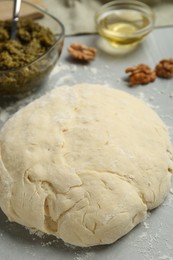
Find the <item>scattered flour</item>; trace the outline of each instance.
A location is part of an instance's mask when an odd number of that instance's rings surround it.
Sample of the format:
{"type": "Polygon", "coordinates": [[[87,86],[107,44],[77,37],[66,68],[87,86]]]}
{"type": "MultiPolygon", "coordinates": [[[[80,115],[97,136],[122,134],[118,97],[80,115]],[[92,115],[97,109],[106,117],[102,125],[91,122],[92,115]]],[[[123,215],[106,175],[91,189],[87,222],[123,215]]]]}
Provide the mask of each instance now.
{"type": "Polygon", "coordinates": [[[39,238],[43,238],[45,235],[46,234],[42,232],[33,228],[29,228],[25,227],[29,232],[30,235],[35,235],[39,237],[39,238]]]}
{"type": "Polygon", "coordinates": [[[109,66],[109,65],[106,64],[105,67],[107,69],[111,68],[109,66]]]}
{"type": "Polygon", "coordinates": [[[67,84],[73,82],[73,84],[75,80],[72,74],[69,74],[62,76],[57,80],[56,84],[59,85],[67,84]]]}
{"type": "Polygon", "coordinates": [[[88,70],[88,66],[83,66],[83,69],[87,71],[88,70]]]}
{"type": "Polygon", "coordinates": [[[122,79],[121,78],[117,78],[116,81],[117,83],[121,83],[122,81],[122,79]]]}
{"type": "Polygon", "coordinates": [[[53,245],[54,244],[58,243],[58,239],[55,239],[47,242],[43,242],[41,243],[42,247],[48,247],[53,245]]]}
{"type": "Polygon", "coordinates": [[[149,229],[149,224],[145,222],[143,222],[144,227],[147,229],[149,229]]]}
{"type": "Polygon", "coordinates": [[[82,253],[75,253],[75,258],[74,256],[73,260],[94,260],[95,258],[95,252],[88,252],[84,253],[80,254],[82,253]]]}
{"type": "Polygon", "coordinates": [[[148,235],[147,232],[143,232],[140,236],[139,234],[139,239],[143,240],[143,239],[147,238],[148,235]]]}
{"type": "Polygon", "coordinates": [[[72,64],[70,65],[62,64],[60,63],[56,65],[52,71],[50,75],[51,76],[53,76],[61,72],[68,71],[72,72],[76,72],[77,70],[77,66],[72,64]]]}
{"type": "Polygon", "coordinates": [[[137,96],[138,98],[145,102],[147,101],[147,99],[144,93],[143,92],[139,92],[137,96]]]}
{"type": "Polygon", "coordinates": [[[153,101],[155,98],[152,96],[150,96],[149,99],[149,101],[153,101]]]}
{"type": "Polygon", "coordinates": [[[154,110],[158,110],[160,107],[161,106],[155,105],[148,103],[149,107],[153,109],[154,110]]]}
{"type": "Polygon", "coordinates": [[[162,255],[164,256],[160,256],[159,259],[160,260],[173,260],[173,257],[172,257],[168,255],[162,255]]]}
{"type": "Polygon", "coordinates": [[[71,70],[71,66],[70,65],[66,65],[65,63],[65,65],[60,63],[56,65],[52,71],[50,75],[52,76],[57,74],[58,73],[62,71],[67,71],[71,70]]]}
{"type": "Polygon", "coordinates": [[[72,72],[76,72],[77,70],[77,66],[75,65],[71,65],[71,70],[72,72]]]}
{"type": "Polygon", "coordinates": [[[98,69],[93,67],[93,69],[91,66],[90,70],[92,73],[96,75],[98,73],[98,69]]]}

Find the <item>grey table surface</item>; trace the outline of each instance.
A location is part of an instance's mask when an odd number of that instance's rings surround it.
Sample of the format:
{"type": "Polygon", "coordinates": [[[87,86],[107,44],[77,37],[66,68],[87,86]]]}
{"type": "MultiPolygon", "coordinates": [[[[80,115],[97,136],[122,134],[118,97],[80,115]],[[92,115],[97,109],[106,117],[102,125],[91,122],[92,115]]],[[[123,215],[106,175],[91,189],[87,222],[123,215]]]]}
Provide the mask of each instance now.
{"type": "MultiPolygon", "coordinates": [[[[50,90],[54,87],[62,85],[71,85],[82,82],[108,84],[113,87],[126,91],[142,99],[150,105],[160,116],[169,128],[172,141],[173,139],[173,79],[168,80],[158,79],[153,83],[147,85],[134,88],[129,88],[124,78],[124,72],[125,68],[141,63],[145,63],[149,65],[153,68],[161,59],[173,57],[173,28],[158,29],[154,30],[140,46],[131,52],[119,55],[110,50],[105,51],[101,48],[100,39],[97,35],[90,35],[69,37],[65,39],[64,49],[60,59],[45,85],[34,94],[21,100],[9,103],[0,103],[0,128],[12,114],[23,106],[50,90]],[[67,52],[67,48],[71,42],[81,42],[98,48],[97,58],[89,64],[74,63],[69,57],[67,52]]],[[[0,210],[0,260],[30,260],[28,259],[73,260],[135,260],[173,260],[173,195],[171,190],[163,205],[148,214],[148,218],[134,229],[127,235],[111,245],[82,249],[69,246],[58,240],[52,236],[40,236],[30,233],[26,228],[14,223],[10,223],[4,214],[0,210]]]]}

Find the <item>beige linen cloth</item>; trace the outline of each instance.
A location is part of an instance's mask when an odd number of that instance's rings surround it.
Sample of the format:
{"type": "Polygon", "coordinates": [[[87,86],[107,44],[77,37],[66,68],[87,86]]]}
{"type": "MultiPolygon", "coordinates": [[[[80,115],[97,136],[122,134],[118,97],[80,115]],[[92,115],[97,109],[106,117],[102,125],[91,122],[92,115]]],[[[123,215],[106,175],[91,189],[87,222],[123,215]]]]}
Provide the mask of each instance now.
{"type": "MultiPolygon", "coordinates": [[[[94,18],[96,12],[100,6],[109,1],[107,0],[52,0],[46,1],[48,0],[43,0],[49,11],[58,18],[65,26],[66,31],[66,35],[72,35],[86,33],[96,33],[95,26],[95,22],[94,18]]],[[[140,0],[146,3],[151,6],[155,14],[156,18],[156,27],[169,26],[173,25],[173,0],[140,0]]]]}

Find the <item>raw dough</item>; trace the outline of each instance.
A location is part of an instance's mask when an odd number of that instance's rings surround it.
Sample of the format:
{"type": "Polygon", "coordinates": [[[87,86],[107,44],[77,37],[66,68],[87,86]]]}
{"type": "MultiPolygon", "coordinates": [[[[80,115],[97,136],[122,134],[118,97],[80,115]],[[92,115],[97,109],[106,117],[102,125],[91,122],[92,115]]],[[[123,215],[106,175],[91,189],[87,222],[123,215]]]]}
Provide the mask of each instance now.
{"type": "Polygon", "coordinates": [[[82,84],[71,87],[65,86],[57,88],[41,98],[33,102],[18,112],[5,124],[0,134],[0,147],[1,151],[0,158],[0,206],[10,221],[14,221],[26,226],[54,235],[68,243],[80,246],[89,246],[112,243],[127,233],[135,226],[145,219],[147,211],[159,206],[164,200],[170,188],[171,173],[173,169],[172,160],[172,152],[167,129],[157,115],[143,102],[128,94],[108,87],[96,85],[82,84]]]}

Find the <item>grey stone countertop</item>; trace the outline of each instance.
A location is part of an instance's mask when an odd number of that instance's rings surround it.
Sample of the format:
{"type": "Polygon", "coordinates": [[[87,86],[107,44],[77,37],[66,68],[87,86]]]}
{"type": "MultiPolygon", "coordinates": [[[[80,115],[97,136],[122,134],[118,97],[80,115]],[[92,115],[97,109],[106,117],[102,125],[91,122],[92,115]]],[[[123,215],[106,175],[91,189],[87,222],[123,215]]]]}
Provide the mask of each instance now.
{"type": "MultiPolygon", "coordinates": [[[[173,139],[173,79],[158,79],[153,83],[144,86],[140,86],[130,89],[124,79],[125,75],[124,70],[128,67],[143,63],[147,64],[153,68],[162,58],[173,58],[173,28],[171,28],[156,29],[151,33],[143,43],[130,53],[122,54],[115,54],[112,50],[103,51],[99,36],[95,35],[91,35],[68,37],[65,40],[64,48],[61,57],[44,86],[32,95],[18,101],[5,104],[0,103],[0,127],[16,111],[34,99],[42,95],[54,87],[62,85],[71,85],[82,82],[108,84],[113,87],[120,89],[140,98],[149,104],[160,116],[169,128],[172,141],[173,139]],[[74,63],[69,57],[67,47],[73,42],[80,42],[98,48],[97,56],[94,61],[88,64],[74,63]]],[[[10,223],[0,210],[0,260],[27,260],[31,259],[52,260],[127,260],[173,260],[173,194],[172,189],[164,203],[158,208],[152,211],[146,220],[135,228],[128,234],[113,244],[108,246],[101,246],[84,249],[76,248],[71,246],[65,245],[62,241],[58,241],[55,237],[44,235],[39,232],[33,234],[23,227],[15,223],[10,223]]]]}

